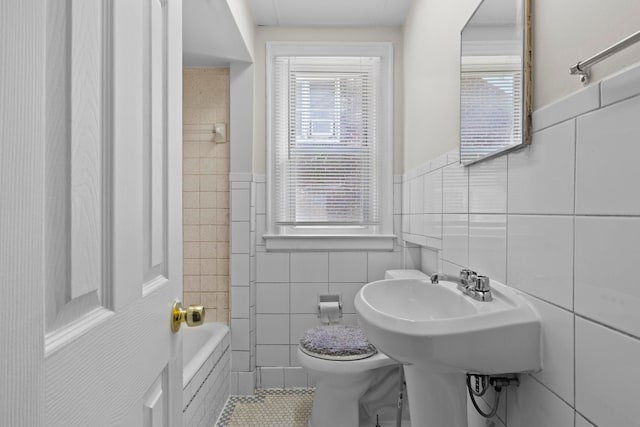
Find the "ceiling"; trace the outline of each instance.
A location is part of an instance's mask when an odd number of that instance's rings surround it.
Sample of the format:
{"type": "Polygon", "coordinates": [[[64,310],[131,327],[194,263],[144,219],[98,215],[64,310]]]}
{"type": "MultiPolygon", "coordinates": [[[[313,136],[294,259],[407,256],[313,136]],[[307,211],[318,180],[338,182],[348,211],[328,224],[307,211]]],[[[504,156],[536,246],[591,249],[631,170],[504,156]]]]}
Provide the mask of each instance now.
{"type": "Polygon", "coordinates": [[[248,0],[256,25],[269,26],[399,26],[403,25],[409,8],[413,0],[248,0]]]}

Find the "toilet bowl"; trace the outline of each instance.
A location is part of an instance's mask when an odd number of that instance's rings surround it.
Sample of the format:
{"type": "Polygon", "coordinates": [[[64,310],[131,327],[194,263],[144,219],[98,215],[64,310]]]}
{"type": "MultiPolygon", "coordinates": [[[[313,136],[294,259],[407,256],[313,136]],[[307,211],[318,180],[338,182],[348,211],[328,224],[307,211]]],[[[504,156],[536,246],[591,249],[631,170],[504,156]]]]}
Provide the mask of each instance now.
{"type": "Polygon", "coordinates": [[[333,427],[337,426],[352,427],[359,427],[360,412],[359,400],[379,376],[383,375],[384,368],[397,369],[398,363],[380,352],[365,359],[355,360],[329,360],[309,355],[298,348],[297,356],[300,365],[304,367],[309,375],[315,382],[315,392],[311,416],[308,423],[309,427],[333,427]]]}
{"type": "MultiPolygon", "coordinates": [[[[297,357],[300,364],[315,382],[315,392],[311,416],[308,422],[309,427],[360,427],[361,413],[367,413],[375,422],[375,414],[385,407],[387,412],[396,404],[399,364],[381,352],[374,350],[374,355],[367,355],[363,358],[339,356],[332,357],[324,353],[316,353],[300,344],[297,353],[297,357]],[[372,393],[373,389],[385,387],[388,391],[382,393],[372,393]],[[363,408],[363,401],[368,401],[367,408],[363,408]],[[365,394],[371,394],[371,398],[367,399],[365,394]]],[[[427,278],[422,272],[415,270],[390,270],[385,273],[385,278],[410,277],[427,278]]]]}

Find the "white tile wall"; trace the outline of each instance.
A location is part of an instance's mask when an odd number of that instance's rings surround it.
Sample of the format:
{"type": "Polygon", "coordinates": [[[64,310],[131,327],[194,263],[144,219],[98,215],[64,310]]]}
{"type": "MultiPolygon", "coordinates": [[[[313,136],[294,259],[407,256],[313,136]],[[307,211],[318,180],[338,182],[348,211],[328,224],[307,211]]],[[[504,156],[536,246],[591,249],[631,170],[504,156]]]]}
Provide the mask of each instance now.
{"type": "Polygon", "coordinates": [[[468,204],[469,182],[468,174],[469,168],[463,166],[458,163],[454,163],[443,168],[443,213],[466,213],[469,211],[468,204]]]}
{"type": "Polygon", "coordinates": [[[317,312],[318,306],[318,296],[322,294],[329,294],[329,287],[328,283],[291,283],[290,294],[291,296],[290,305],[286,308],[285,312],[304,314],[312,314],[317,312]]]}
{"type": "Polygon", "coordinates": [[[640,199],[637,195],[640,172],[637,161],[640,156],[640,145],[637,140],[640,133],[640,96],[632,98],[577,118],[576,173],[576,214],[601,214],[640,215],[640,199]]]}
{"type": "Polygon", "coordinates": [[[274,253],[260,252],[256,254],[257,268],[257,280],[260,282],[289,282],[289,274],[290,258],[289,253],[274,253]]]}
{"type": "Polygon", "coordinates": [[[260,388],[284,388],[284,367],[262,367],[260,370],[260,388]]]}
{"type": "Polygon", "coordinates": [[[570,120],[534,134],[532,143],[529,147],[513,152],[508,155],[509,168],[508,173],[508,189],[509,213],[540,214],[573,214],[574,200],[575,120],[570,120]]]}
{"type": "Polygon", "coordinates": [[[506,239],[507,215],[469,215],[469,264],[470,268],[479,273],[490,277],[495,280],[504,283],[506,282],[506,258],[507,252],[506,239]]]}
{"type": "Polygon", "coordinates": [[[640,217],[576,217],[576,251],[575,312],[636,336],[640,338],[640,288],[638,280],[632,277],[640,259],[640,217]]]}
{"type": "Polygon", "coordinates": [[[312,253],[291,253],[291,282],[328,282],[329,268],[329,256],[328,252],[320,252],[312,253]]]}
{"type": "Polygon", "coordinates": [[[290,294],[289,283],[260,283],[256,283],[256,296],[258,303],[256,309],[258,314],[281,314],[289,312],[289,296],[290,294]]]}
{"type": "Polygon", "coordinates": [[[631,426],[640,424],[640,405],[638,405],[638,385],[640,381],[640,370],[637,365],[640,358],[640,345],[637,339],[614,331],[581,318],[577,316],[575,333],[576,357],[575,367],[576,375],[576,409],[587,418],[599,426],[631,426]]]}
{"type": "Polygon", "coordinates": [[[290,348],[289,350],[290,345],[257,345],[257,365],[262,367],[267,366],[267,367],[288,366],[290,363],[290,348]]]}
{"type": "Polygon", "coordinates": [[[556,393],[565,401],[572,405],[574,401],[574,372],[573,368],[574,360],[573,335],[574,329],[574,317],[571,311],[563,309],[530,296],[528,300],[539,314],[542,320],[543,334],[542,340],[543,362],[543,371],[533,374],[540,382],[556,393]]]}
{"type": "Polygon", "coordinates": [[[443,214],[443,235],[442,258],[456,264],[465,265],[469,265],[469,216],[466,212],[465,214],[443,214]]]}
{"type": "Polygon", "coordinates": [[[183,420],[185,426],[203,427],[213,425],[221,412],[230,393],[230,354],[228,342],[228,338],[225,338],[206,360],[192,379],[183,389],[183,420]]]}
{"type": "Polygon", "coordinates": [[[520,386],[517,389],[509,388],[507,398],[507,427],[573,426],[574,424],[574,409],[565,402],[550,390],[533,378],[527,375],[521,376],[520,386]]]}
{"type": "Polygon", "coordinates": [[[367,255],[367,280],[362,282],[369,282],[383,279],[385,271],[391,269],[398,269],[402,268],[402,252],[398,251],[392,252],[369,252],[367,255]]]}
{"type": "Polygon", "coordinates": [[[503,156],[480,163],[475,165],[469,169],[469,213],[506,213],[507,209],[507,157],[503,156]]]}
{"type": "Polygon", "coordinates": [[[548,216],[508,215],[508,225],[507,282],[512,286],[525,291],[540,298],[568,309],[573,309],[573,226],[574,220],[572,216],[548,216]]]}
{"type": "Polygon", "coordinates": [[[330,264],[329,279],[330,282],[367,282],[367,252],[333,252],[329,254],[329,266],[330,264]]]}
{"type": "Polygon", "coordinates": [[[423,201],[431,181],[423,176],[443,162],[430,161],[404,175],[403,232],[408,241],[421,245],[421,269],[428,273],[438,272],[456,276],[461,268],[468,267],[521,290],[540,314],[543,325],[543,371],[521,375],[521,387],[508,389],[506,415],[485,422],[470,414],[470,425],[589,427],[640,425],[637,385],[640,381],[640,288],[633,275],[640,255],[640,169],[636,164],[640,154],[640,66],[636,66],[534,113],[533,145],[464,169],[457,164],[458,152],[451,152],[442,171],[442,243],[424,234],[416,235],[413,220],[417,203],[423,201]],[[421,200],[411,184],[421,175],[425,192],[421,200]]]}

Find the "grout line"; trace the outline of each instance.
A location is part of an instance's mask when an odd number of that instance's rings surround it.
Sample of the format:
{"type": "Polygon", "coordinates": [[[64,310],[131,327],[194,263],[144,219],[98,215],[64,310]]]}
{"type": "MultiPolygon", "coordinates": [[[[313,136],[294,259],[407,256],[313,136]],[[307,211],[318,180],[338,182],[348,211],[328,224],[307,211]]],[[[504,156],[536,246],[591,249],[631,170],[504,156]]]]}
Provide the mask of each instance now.
{"type": "Polygon", "coordinates": [[[591,318],[585,315],[574,312],[576,318],[578,318],[595,324],[599,326],[618,333],[632,339],[640,341],[640,336],[633,335],[633,334],[622,330],[598,320],[591,318]]]}
{"type": "MultiPolygon", "coordinates": [[[[573,142],[574,146],[573,189],[573,213],[574,215],[572,220],[573,226],[572,268],[572,305],[573,337],[573,399],[575,404],[577,388],[576,381],[577,376],[576,357],[576,315],[575,311],[576,267],[576,218],[575,214],[576,210],[577,174],[577,145],[578,133],[577,118],[574,121],[574,129],[573,142]]],[[[575,424],[575,411],[574,413],[574,426],[575,424]]]]}

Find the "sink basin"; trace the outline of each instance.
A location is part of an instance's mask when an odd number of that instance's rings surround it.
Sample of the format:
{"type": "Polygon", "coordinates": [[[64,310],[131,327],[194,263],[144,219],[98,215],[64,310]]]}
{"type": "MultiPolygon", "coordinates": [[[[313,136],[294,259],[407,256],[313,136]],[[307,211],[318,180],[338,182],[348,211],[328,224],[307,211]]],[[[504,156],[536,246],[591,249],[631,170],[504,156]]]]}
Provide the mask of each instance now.
{"type": "Polygon", "coordinates": [[[443,281],[433,285],[429,280],[411,279],[389,279],[369,283],[363,286],[354,299],[360,325],[371,343],[390,357],[404,364],[412,419],[418,426],[466,426],[465,373],[499,374],[541,370],[541,322],[536,312],[518,292],[499,283],[491,281],[493,300],[488,302],[478,301],[462,293],[453,282],[443,281]]]}

